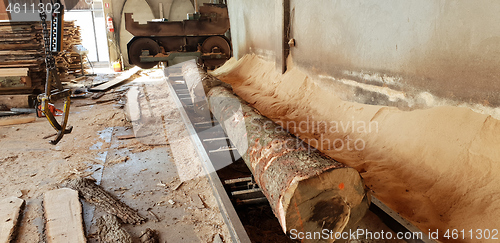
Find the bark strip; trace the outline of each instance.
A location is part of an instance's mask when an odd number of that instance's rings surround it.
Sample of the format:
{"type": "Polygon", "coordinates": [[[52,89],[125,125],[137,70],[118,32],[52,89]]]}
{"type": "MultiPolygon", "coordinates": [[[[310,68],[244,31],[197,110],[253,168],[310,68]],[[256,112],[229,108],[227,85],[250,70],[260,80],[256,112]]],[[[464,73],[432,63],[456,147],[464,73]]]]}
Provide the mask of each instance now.
{"type": "Polygon", "coordinates": [[[96,220],[96,225],[98,228],[97,234],[98,242],[107,243],[133,243],[132,238],[126,230],[122,228],[120,223],[115,215],[106,214],[96,220]]]}
{"type": "Polygon", "coordinates": [[[82,197],[87,201],[97,206],[103,210],[108,213],[116,216],[121,219],[122,223],[133,224],[140,224],[146,220],[136,212],[136,211],[129,207],[125,204],[117,199],[111,194],[107,192],[101,187],[95,184],[93,180],[86,178],[79,178],[77,179],[71,180],[66,183],[65,186],[70,188],[79,192],[82,197]]]}

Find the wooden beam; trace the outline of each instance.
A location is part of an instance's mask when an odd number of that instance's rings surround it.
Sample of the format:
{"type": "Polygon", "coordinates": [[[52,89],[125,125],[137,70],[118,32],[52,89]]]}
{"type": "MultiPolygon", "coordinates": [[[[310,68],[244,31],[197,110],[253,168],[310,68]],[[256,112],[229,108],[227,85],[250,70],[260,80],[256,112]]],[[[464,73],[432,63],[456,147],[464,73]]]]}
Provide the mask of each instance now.
{"type": "Polygon", "coordinates": [[[12,241],[15,236],[16,232],[16,228],[21,215],[21,210],[24,205],[24,200],[20,199],[16,197],[9,197],[1,200],[0,203],[0,243],[8,243],[12,241]]]}

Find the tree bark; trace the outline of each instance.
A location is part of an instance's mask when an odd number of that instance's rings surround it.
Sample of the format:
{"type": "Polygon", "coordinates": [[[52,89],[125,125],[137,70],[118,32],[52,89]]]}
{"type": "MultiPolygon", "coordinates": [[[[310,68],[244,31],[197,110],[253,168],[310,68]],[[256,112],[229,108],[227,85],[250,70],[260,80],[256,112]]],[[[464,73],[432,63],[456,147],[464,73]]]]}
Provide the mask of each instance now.
{"type": "Polygon", "coordinates": [[[296,232],[321,232],[324,228],[334,232],[340,232],[355,225],[364,215],[368,208],[370,199],[366,192],[363,180],[357,171],[328,157],[315,149],[311,149],[307,144],[295,137],[248,105],[245,101],[234,95],[231,90],[221,87],[214,87],[207,94],[210,109],[242,156],[268,200],[284,231],[289,234],[296,232]]]}
{"type": "Polygon", "coordinates": [[[140,224],[146,220],[135,211],[114,197],[114,196],[107,192],[101,187],[95,184],[94,181],[86,178],[79,178],[72,180],[68,181],[65,186],[74,190],[78,191],[83,198],[87,201],[97,206],[103,210],[108,213],[116,216],[121,219],[122,223],[133,224],[140,224]]]}
{"type": "Polygon", "coordinates": [[[130,235],[126,230],[122,228],[120,223],[114,215],[106,214],[96,220],[96,225],[98,228],[97,234],[98,242],[105,243],[133,243],[132,239],[130,235]]]}
{"type": "Polygon", "coordinates": [[[196,109],[197,114],[206,118],[210,118],[210,112],[208,106],[208,102],[206,96],[207,92],[214,87],[221,86],[231,89],[231,86],[208,74],[193,60],[185,62],[182,67],[182,74],[186,83],[192,102],[196,109]]]}

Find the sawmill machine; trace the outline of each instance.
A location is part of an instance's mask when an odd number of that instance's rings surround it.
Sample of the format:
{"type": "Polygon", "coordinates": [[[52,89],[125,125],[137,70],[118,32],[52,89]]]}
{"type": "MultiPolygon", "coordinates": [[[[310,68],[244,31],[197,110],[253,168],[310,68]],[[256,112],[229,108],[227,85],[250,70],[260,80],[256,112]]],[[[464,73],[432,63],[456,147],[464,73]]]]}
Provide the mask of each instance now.
{"type": "Polygon", "coordinates": [[[151,68],[155,66],[160,62],[171,62],[174,58],[192,56],[197,57],[200,62],[205,68],[212,69],[224,64],[231,56],[231,46],[229,40],[225,35],[230,26],[227,5],[222,3],[205,3],[200,7],[195,0],[195,12],[188,14],[188,19],[181,21],[169,21],[165,19],[160,20],[148,21],[146,25],[134,21],[132,13],[125,13],[125,22],[126,30],[130,32],[134,37],[128,42],[127,47],[129,63],[145,69],[151,68]]]}

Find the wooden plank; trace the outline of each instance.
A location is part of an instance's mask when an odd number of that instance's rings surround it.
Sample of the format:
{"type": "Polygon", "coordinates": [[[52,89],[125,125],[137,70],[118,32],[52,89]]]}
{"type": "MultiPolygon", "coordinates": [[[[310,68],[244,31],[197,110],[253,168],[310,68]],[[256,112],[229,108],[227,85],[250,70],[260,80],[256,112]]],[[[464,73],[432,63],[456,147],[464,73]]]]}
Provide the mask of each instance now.
{"type": "Polygon", "coordinates": [[[8,51],[0,51],[0,55],[7,55],[5,56],[13,55],[17,55],[21,56],[28,55],[38,55],[42,54],[37,51],[29,50],[10,50],[8,51]]]}
{"type": "Polygon", "coordinates": [[[42,47],[38,44],[36,43],[23,43],[21,44],[4,44],[0,45],[0,50],[8,50],[16,48],[19,49],[38,49],[42,47]]]}
{"type": "Polygon", "coordinates": [[[21,118],[16,118],[0,119],[0,126],[11,125],[15,125],[28,123],[32,122],[36,120],[36,117],[25,117],[21,118]]]}
{"type": "Polygon", "coordinates": [[[68,188],[63,188],[54,190],[44,193],[44,206],[46,222],[46,235],[48,243],[65,243],[67,242],[82,243],[86,242],[83,226],[82,209],[78,196],[78,192],[68,188]]]}
{"type": "Polygon", "coordinates": [[[28,74],[29,68],[3,68],[1,69],[0,70],[0,77],[14,77],[18,76],[20,77],[27,76],[28,74]]]}
{"type": "Polygon", "coordinates": [[[0,94],[9,95],[27,94],[32,94],[33,90],[33,88],[31,87],[10,87],[8,88],[0,88],[0,94]]]}
{"type": "Polygon", "coordinates": [[[0,203],[0,243],[9,243],[15,237],[16,227],[21,214],[20,212],[24,204],[24,200],[20,199],[16,197],[9,197],[1,200],[0,203]]]}
{"type": "Polygon", "coordinates": [[[9,108],[29,108],[29,95],[0,95],[0,105],[5,105],[9,108]]]}
{"type": "Polygon", "coordinates": [[[7,38],[3,37],[5,38],[0,38],[0,42],[22,42],[20,41],[25,42],[32,41],[36,39],[35,37],[13,37],[7,38]]]}
{"type": "Polygon", "coordinates": [[[92,88],[89,90],[93,92],[100,91],[105,91],[123,82],[129,78],[140,70],[140,68],[136,66],[136,67],[133,68],[123,73],[119,76],[110,81],[107,82],[98,86],[92,88]]]}
{"type": "Polygon", "coordinates": [[[12,68],[29,67],[37,67],[40,65],[35,63],[33,64],[24,64],[10,65],[8,64],[4,65],[0,65],[0,69],[7,68],[12,68]]]}
{"type": "Polygon", "coordinates": [[[39,64],[43,63],[43,59],[39,58],[35,59],[25,60],[10,60],[0,61],[0,65],[6,65],[23,64],[31,64],[35,63],[39,64]]]}

